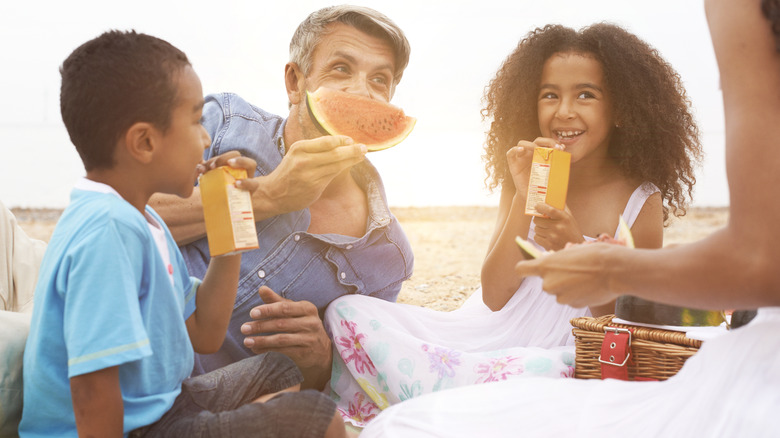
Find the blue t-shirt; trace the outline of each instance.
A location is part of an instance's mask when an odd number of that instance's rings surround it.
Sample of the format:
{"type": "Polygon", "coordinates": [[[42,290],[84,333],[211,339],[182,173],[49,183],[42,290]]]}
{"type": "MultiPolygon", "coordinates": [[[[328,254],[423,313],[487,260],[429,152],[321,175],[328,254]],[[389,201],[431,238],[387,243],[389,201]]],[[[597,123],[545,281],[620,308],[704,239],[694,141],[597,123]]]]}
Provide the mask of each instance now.
{"type": "Polygon", "coordinates": [[[69,378],[119,365],[119,377],[124,406],[124,432],[153,423],[169,410],[181,389],[181,383],[193,369],[193,350],[184,321],[195,311],[195,294],[200,281],[190,277],[176,245],[162,221],[151,208],[146,207],[146,214],[160,225],[166,237],[170,264],[165,264],[144,216],[107,186],[83,180],[72,192],[70,204],[61,217],[52,236],[41,266],[29,336],[24,356],[24,409],[19,431],[22,437],[77,436],[69,378]],[[78,189],[86,185],[88,190],[78,189]]]}
{"type": "MultiPolygon", "coordinates": [[[[256,291],[264,284],[283,297],[296,301],[306,300],[314,304],[322,312],[332,300],[348,294],[361,294],[395,302],[403,281],[412,276],[413,256],[411,246],[400,224],[390,211],[380,175],[367,159],[352,168],[352,176],[365,193],[368,203],[368,217],[365,234],[359,237],[331,234],[316,234],[307,232],[312,217],[308,208],[267,218],[256,223],[259,249],[242,253],[240,278],[233,312],[226,338],[219,351],[209,355],[196,355],[195,374],[208,372],[253,355],[243,344],[244,337],[239,328],[249,320],[249,311],[263,303],[256,291]]],[[[213,144],[203,153],[206,159],[234,150],[257,161],[256,176],[268,175],[281,163],[286,151],[282,140],[284,120],[249,103],[237,95],[227,93],[206,96],[202,123],[211,136],[213,144]]],[[[203,238],[181,248],[190,273],[200,279],[205,273],[210,260],[207,239],[203,238]]]]}

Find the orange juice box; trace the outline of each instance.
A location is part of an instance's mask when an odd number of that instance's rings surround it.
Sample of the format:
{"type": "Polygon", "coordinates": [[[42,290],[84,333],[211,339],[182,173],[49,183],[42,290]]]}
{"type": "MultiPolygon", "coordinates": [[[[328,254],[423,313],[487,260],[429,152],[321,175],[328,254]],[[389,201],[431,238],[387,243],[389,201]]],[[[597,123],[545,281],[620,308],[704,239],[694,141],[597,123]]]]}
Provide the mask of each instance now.
{"type": "Polygon", "coordinates": [[[205,219],[205,223],[209,247],[211,256],[236,254],[259,247],[258,243],[250,193],[235,187],[235,180],[247,178],[246,169],[237,169],[226,166],[222,166],[207,172],[200,176],[199,183],[205,219]]]}
{"type": "Polygon", "coordinates": [[[529,182],[525,214],[543,217],[544,215],[536,211],[535,206],[539,203],[545,203],[551,206],[562,210],[565,206],[570,170],[571,154],[567,152],[548,148],[536,147],[534,151],[529,182]]]}

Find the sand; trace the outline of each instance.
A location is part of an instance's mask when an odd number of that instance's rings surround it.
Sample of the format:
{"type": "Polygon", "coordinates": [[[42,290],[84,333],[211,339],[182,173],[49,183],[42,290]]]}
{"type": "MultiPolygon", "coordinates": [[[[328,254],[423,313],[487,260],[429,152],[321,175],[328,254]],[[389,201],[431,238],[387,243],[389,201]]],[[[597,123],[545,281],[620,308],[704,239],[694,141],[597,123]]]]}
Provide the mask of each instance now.
{"type": "MultiPolygon", "coordinates": [[[[479,285],[480,270],[489,239],[492,234],[497,213],[497,207],[406,207],[392,209],[406,231],[415,255],[414,274],[403,286],[397,301],[446,311],[458,308],[479,285]]],[[[686,216],[673,220],[665,232],[665,245],[688,242],[700,239],[726,224],[728,217],[728,208],[691,208],[686,216]]],[[[24,230],[32,237],[48,241],[61,210],[53,209],[12,209],[24,230]]]]}

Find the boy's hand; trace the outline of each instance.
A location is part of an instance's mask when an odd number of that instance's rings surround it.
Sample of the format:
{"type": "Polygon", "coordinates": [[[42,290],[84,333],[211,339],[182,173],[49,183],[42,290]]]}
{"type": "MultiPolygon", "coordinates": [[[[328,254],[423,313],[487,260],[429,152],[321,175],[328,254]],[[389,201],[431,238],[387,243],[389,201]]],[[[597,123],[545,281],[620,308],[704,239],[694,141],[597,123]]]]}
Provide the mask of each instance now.
{"type": "Polygon", "coordinates": [[[329,377],[332,358],[332,347],[316,308],[311,302],[305,301],[296,302],[281,297],[265,286],[261,286],[257,292],[265,303],[250,310],[250,316],[253,320],[242,325],[241,332],[246,336],[243,344],[257,354],[273,351],[283,353],[292,359],[304,374],[304,386],[321,389],[329,377]]]}
{"type": "Polygon", "coordinates": [[[544,203],[540,203],[536,205],[536,210],[547,217],[534,217],[535,229],[535,233],[534,240],[548,251],[557,251],[562,249],[569,243],[580,243],[584,241],[583,235],[576,221],[567,205],[563,211],[544,203]]]}
{"type": "Polygon", "coordinates": [[[254,177],[257,165],[256,161],[251,158],[243,156],[237,151],[230,151],[203,162],[198,165],[198,172],[202,174],[210,170],[226,165],[237,169],[242,168],[246,170],[248,178],[236,181],[236,187],[253,193],[258,188],[259,184],[254,177]]]}

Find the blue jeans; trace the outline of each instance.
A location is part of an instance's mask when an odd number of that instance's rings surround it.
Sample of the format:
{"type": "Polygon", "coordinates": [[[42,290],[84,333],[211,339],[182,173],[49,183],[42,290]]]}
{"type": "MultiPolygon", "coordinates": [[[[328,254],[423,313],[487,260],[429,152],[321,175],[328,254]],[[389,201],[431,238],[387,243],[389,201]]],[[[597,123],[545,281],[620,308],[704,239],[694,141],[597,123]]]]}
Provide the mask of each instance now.
{"type": "Polygon", "coordinates": [[[322,437],[335,414],[335,403],[325,395],[313,390],[283,393],[264,403],[251,403],[258,397],[288,388],[301,382],[303,377],[293,362],[284,355],[277,353],[268,353],[251,357],[208,373],[185,380],[182,384],[182,391],[169,411],[157,422],[145,427],[134,430],[129,437],[257,437],[322,437]]]}

